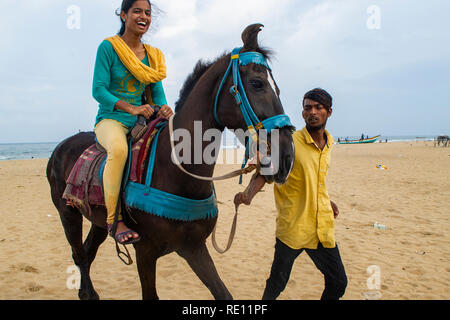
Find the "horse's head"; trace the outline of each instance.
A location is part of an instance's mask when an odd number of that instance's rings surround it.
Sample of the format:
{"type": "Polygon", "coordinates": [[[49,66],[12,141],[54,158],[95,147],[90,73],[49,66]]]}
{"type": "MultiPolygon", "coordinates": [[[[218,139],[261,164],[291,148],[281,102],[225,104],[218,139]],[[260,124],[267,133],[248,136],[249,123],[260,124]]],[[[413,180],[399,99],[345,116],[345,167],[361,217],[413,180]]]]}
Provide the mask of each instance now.
{"type": "MultiPolygon", "coordinates": [[[[240,142],[248,147],[247,151],[251,157],[253,153],[249,149],[257,149],[251,146],[253,140],[253,146],[264,146],[264,144],[257,144],[265,140],[269,142],[270,155],[271,163],[261,162],[263,170],[265,165],[271,167],[261,171],[268,181],[274,181],[278,183],[284,183],[289,175],[294,159],[294,148],[292,138],[292,131],[293,127],[285,113],[279,97],[280,91],[273,78],[271,70],[267,62],[269,51],[259,47],[258,40],[258,34],[264,25],[254,24],[247,27],[242,34],[242,39],[244,44],[243,48],[236,48],[229,56],[229,66],[217,91],[214,114],[215,119],[219,124],[233,130],[240,142]]],[[[265,155],[265,150],[261,153],[265,155]]]]}

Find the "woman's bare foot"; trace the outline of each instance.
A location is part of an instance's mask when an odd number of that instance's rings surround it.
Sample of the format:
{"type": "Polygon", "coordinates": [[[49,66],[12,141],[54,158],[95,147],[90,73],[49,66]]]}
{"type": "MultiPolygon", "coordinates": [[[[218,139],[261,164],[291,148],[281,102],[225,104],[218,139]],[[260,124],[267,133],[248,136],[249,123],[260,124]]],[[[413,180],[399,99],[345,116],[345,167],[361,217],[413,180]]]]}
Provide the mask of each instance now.
{"type": "Polygon", "coordinates": [[[139,234],[131,229],[127,227],[123,221],[118,221],[115,235],[115,239],[117,239],[119,243],[125,243],[131,240],[139,238],[139,234]],[[120,235],[119,237],[117,236],[120,235]]]}

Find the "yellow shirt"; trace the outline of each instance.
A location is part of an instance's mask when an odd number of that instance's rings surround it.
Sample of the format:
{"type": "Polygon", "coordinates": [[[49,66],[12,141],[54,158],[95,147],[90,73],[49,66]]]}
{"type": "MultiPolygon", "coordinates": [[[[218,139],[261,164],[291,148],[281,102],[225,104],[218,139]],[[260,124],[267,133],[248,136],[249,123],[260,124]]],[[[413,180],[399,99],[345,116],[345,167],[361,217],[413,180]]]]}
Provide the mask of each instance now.
{"type": "Polygon", "coordinates": [[[301,130],[294,132],[293,137],[295,149],[295,162],[287,181],[284,185],[275,184],[274,189],[275,201],[278,212],[276,227],[276,237],[293,249],[309,248],[316,249],[320,241],[325,248],[335,248],[334,217],[329,196],[325,185],[325,181],[330,163],[330,152],[335,139],[325,130],[327,137],[327,143],[324,148],[320,150],[305,127],[301,130]]]}

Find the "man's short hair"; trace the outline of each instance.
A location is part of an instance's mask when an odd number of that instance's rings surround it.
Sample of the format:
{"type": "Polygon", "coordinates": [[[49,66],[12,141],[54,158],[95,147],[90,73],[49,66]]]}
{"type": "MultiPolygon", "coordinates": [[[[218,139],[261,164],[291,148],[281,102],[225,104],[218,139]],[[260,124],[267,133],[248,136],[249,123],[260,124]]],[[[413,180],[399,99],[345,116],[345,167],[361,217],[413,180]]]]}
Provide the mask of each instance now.
{"type": "Polygon", "coordinates": [[[316,88],[314,89],[309,91],[304,95],[303,104],[306,98],[317,102],[321,104],[329,109],[332,107],[332,98],[330,94],[326,91],[320,88],[316,88]]]}

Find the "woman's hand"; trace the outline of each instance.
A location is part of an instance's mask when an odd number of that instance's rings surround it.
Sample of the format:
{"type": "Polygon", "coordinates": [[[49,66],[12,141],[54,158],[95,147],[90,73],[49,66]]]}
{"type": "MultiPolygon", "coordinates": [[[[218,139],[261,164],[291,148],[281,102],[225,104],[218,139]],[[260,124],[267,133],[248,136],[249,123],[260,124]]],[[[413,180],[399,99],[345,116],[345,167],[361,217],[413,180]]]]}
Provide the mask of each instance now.
{"type": "Polygon", "coordinates": [[[173,115],[173,112],[171,108],[167,105],[162,105],[160,110],[157,115],[157,117],[168,119],[173,115]]]}
{"type": "Polygon", "coordinates": [[[132,114],[136,116],[141,115],[148,119],[153,115],[154,111],[154,110],[149,104],[145,104],[137,107],[134,107],[132,110],[132,114]]]}

